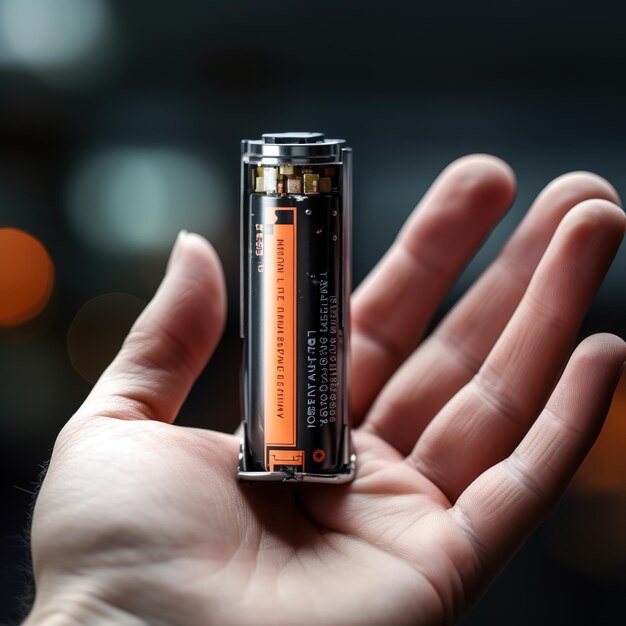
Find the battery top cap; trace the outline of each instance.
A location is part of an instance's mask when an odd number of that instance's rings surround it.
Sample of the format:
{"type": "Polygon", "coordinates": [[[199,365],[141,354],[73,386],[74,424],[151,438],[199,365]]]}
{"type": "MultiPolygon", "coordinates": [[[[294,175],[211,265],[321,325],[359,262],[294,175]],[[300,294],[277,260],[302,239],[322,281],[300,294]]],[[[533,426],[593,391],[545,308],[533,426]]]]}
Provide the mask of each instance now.
{"type": "Polygon", "coordinates": [[[314,132],[285,132],[283,133],[264,133],[262,137],[265,144],[307,144],[324,142],[326,136],[322,133],[314,132]]]}

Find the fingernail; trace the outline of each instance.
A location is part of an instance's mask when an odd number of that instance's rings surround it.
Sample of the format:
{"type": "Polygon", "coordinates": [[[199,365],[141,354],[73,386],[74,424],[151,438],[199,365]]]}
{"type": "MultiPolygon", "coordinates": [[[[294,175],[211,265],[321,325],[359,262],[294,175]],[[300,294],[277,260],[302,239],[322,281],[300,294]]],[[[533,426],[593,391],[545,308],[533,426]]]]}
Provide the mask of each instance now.
{"type": "Polygon", "coordinates": [[[187,231],[183,229],[178,234],[174,244],[167,264],[166,273],[171,269],[176,262],[177,257],[179,257],[181,251],[184,245],[184,241],[188,233],[187,231]]]}

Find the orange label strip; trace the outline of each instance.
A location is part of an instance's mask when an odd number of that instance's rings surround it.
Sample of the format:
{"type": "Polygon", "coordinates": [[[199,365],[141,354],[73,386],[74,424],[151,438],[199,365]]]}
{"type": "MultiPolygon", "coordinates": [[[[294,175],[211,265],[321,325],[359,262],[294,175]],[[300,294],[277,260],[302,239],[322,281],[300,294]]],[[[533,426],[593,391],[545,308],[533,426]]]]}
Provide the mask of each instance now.
{"type": "Polygon", "coordinates": [[[265,226],[264,241],[263,305],[264,335],[264,402],[266,463],[270,446],[296,446],[296,301],[297,297],[296,274],[296,210],[292,207],[274,207],[265,211],[264,224],[274,224],[273,233],[265,226]],[[276,224],[276,210],[293,212],[293,224],[276,224]]]}

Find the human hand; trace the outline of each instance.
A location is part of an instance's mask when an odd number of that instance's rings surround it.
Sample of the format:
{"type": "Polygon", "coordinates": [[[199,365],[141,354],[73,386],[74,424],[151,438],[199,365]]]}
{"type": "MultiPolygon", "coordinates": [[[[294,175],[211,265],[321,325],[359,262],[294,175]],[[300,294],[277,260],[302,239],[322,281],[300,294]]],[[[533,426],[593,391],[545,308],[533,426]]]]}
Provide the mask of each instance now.
{"type": "Polygon", "coordinates": [[[239,444],[237,436],[171,425],[190,388],[220,338],[225,318],[225,292],[219,262],[209,245],[197,235],[182,236],[176,244],[163,283],[129,335],[121,351],[60,434],[33,514],[32,545],[37,597],[27,624],[291,625],[301,623],[342,625],[451,623],[471,605],[528,534],[554,506],[599,431],[626,354],[626,345],[617,337],[599,334],[583,341],[567,360],[578,326],[624,235],[625,219],[612,186],[594,175],[579,173],[562,176],[544,190],[498,257],[418,349],[414,351],[441,299],[514,196],[514,179],[508,167],[494,157],[474,156],[458,160],[442,173],[405,225],[394,245],[353,296],[351,401],[357,466],[356,480],[347,485],[240,484],[235,477],[239,444]]]}

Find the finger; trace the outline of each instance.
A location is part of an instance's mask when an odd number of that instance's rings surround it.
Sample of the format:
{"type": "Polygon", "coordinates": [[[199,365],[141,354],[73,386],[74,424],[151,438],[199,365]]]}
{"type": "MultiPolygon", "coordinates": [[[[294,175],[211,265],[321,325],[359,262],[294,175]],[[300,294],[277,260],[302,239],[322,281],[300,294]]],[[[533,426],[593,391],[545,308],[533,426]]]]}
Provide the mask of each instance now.
{"type": "Polygon", "coordinates": [[[165,277],[153,299],[135,323],[117,356],[102,376],[76,416],[107,416],[122,419],[149,419],[172,422],[195,380],[213,351],[221,335],[225,320],[226,299],[223,275],[218,257],[208,242],[198,235],[181,232],[172,252],[165,277]]]}
{"type": "Polygon", "coordinates": [[[626,344],[619,338],[609,335],[597,335],[587,339],[575,351],[546,407],[523,440],[510,456],[478,477],[463,493],[449,512],[465,531],[477,554],[479,567],[487,574],[497,572],[524,539],[547,515],[555,505],[599,433],[626,356],[626,344]]]}
{"type": "Polygon", "coordinates": [[[563,216],[573,207],[587,199],[598,198],[619,203],[619,197],[611,185],[601,177],[586,172],[575,172],[558,178],[544,189],[496,259],[420,347],[411,356],[391,379],[378,396],[363,424],[404,454],[408,454],[425,427],[449,399],[476,373],[499,336],[519,302],[538,263],[563,216]]]}
{"type": "Polygon", "coordinates": [[[475,477],[511,452],[544,404],[564,363],[580,323],[618,248],[624,233],[625,219],[622,210],[605,200],[587,201],[575,208],[565,217],[540,263],[523,298],[507,326],[477,374],[440,412],[422,434],[408,460],[415,465],[453,501],[475,477]]]}
{"type": "Polygon", "coordinates": [[[493,156],[475,155],[460,159],[444,170],[407,221],[390,250],[354,294],[352,303],[351,366],[351,412],[357,424],[385,382],[416,345],[438,305],[458,275],[495,223],[511,203],[515,188],[514,176],[508,165],[493,156]]]}

